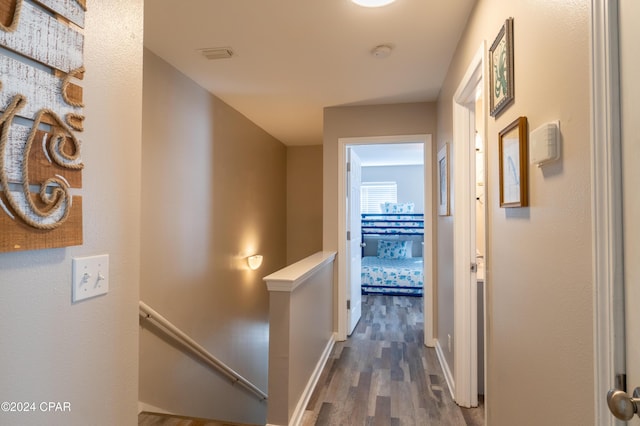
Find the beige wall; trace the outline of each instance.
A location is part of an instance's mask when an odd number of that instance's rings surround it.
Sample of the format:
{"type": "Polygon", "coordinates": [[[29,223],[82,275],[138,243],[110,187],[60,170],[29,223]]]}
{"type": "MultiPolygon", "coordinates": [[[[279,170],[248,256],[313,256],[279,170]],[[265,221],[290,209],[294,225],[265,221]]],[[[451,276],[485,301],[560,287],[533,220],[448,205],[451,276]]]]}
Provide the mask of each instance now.
{"type": "MultiPolygon", "coordinates": [[[[565,395],[589,395],[593,393],[592,285],[591,275],[589,117],[589,2],[585,0],[559,1],[479,0],[451,64],[438,104],[438,147],[452,138],[452,97],[481,42],[485,40],[489,48],[506,17],[514,16],[515,74],[515,102],[497,119],[489,118],[487,129],[488,178],[486,187],[489,227],[487,300],[488,332],[487,408],[488,422],[491,426],[512,425],[516,419],[519,425],[564,424],[593,425],[592,398],[574,398],[568,404],[565,395]],[[562,136],[562,160],[543,169],[530,168],[530,208],[506,209],[499,207],[497,137],[499,131],[520,115],[527,116],[530,130],[548,121],[560,119],[562,136]]],[[[451,218],[438,220],[440,308],[442,314],[452,305],[451,294],[446,288],[451,286],[451,218]]]]}
{"type": "Polygon", "coordinates": [[[322,248],[322,145],[315,146],[287,146],[287,264],[291,264],[323,249],[322,248]]]}
{"type": "MultiPolygon", "coordinates": [[[[267,390],[268,334],[268,294],[262,277],[286,265],[286,149],[283,145],[229,106],[207,92],[149,51],[145,51],[144,72],[142,180],[142,248],[141,298],[228,365],[262,389],[267,390]],[[265,261],[259,270],[251,272],[246,265],[245,256],[261,253],[265,261]]],[[[145,327],[140,334],[140,401],[172,412],[199,417],[225,419],[250,423],[265,423],[266,406],[239,387],[232,387],[228,381],[182,352],[145,327]]]]}
{"type": "Polygon", "coordinates": [[[87,71],[83,84],[86,107],[85,131],[80,134],[84,164],[83,183],[84,244],[80,246],[0,255],[0,362],[2,374],[0,393],[3,401],[54,401],[71,403],[71,413],[0,413],[0,423],[27,425],[123,425],[137,423],[137,377],[139,260],[141,111],[142,71],[142,0],[115,0],[109,2],[89,1],[86,19],[85,42],[85,63],[87,71]],[[71,304],[71,273],[72,257],[110,254],[110,289],[107,295],[77,303],[71,304]]]}
{"type": "MultiPolygon", "coordinates": [[[[338,138],[423,134],[436,134],[436,103],[408,103],[406,104],[397,104],[370,106],[336,107],[325,108],[324,113],[323,172],[323,250],[338,252],[338,138]]],[[[334,302],[334,326],[337,331],[337,306],[334,302]]],[[[336,289],[334,293],[334,301],[338,293],[336,289]]],[[[342,266],[338,262],[336,270],[342,266]]],[[[338,284],[337,275],[334,283],[338,284]]]]}
{"type": "MultiPolygon", "coordinates": [[[[268,423],[274,425],[290,425],[296,408],[325,350],[333,339],[333,325],[331,307],[333,296],[333,277],[334,261],[330,261],[304,280],[292,291],[270,291],[270,341],[269,354],[270,358],[268,423]]],[[[300,274],[307,274],[306,270],[300,274]]]]}

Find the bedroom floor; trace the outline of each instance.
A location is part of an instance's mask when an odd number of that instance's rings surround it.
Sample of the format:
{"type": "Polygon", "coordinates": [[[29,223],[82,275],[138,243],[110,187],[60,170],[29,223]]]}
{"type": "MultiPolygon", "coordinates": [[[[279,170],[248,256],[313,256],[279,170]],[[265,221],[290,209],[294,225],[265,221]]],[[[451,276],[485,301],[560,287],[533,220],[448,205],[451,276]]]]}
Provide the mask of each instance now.
{"type": "Polygon", "coordinates": [[[303,417],[302,425],[464,425],[481,426],[484,422],[484,406],[467,410],[458,407],[452,399],[448,389],[434,349],[424,347],[422,303],[422,297],[363,295],[363,315],[351,337],[346,342],[337,342],[323,371],[303,417]]]}

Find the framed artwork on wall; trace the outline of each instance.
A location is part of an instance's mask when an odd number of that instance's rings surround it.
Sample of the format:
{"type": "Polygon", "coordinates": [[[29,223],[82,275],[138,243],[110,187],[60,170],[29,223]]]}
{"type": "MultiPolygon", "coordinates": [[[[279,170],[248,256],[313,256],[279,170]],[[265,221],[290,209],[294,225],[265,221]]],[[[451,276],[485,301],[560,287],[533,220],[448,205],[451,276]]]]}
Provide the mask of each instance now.
{"type": "Polygon", "coordinates": [[[449,170],[448,166],[449,148],[449,144],[445,142],[445,145],[438,151],[437,158],[438,188],[438,216],[450,216],[449,200],[450,198],[449,187],[449,170]]]}
{"type": "Polygon", "coordinates": [[[526,117],[519,117],[505,128],[499,134],[499,177],[500,207],[524,207],[528,206],[528,143],[527,137],[528,133],[526,117]]]}
{"type": "Polygon", "coordinates": [[[82,172],[84,165],[81,154],[81,136],[84,129],[84,37],[86,0],[45,1],[41,0],[35,2],[0,0],[0,47],[11,54],[0,53],[0,253],[65,247],[83,244],[82,183],[82,172]]]}
{"type": "Polygon", "coordinates": [[[513,18],[508,18],[503,25],[489,50],[490,96],[490,115],[495,118],[500,115],[514,100],[514,59],[513,36],[513,18]]]}

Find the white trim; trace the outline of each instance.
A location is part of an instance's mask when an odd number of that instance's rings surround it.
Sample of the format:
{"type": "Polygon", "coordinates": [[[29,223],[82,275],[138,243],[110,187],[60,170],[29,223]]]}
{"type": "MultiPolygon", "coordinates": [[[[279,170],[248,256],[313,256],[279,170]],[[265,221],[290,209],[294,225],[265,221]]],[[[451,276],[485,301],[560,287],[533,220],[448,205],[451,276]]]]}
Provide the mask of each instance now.
{"type": "Polygon", "coordinates": [[[448,364],[439,340],[436,339],[435,344],[436,354],[440,364],[449,390],[452,398],[455,398],[455,380],[450,368],[448,364]]]}
{"type": "Polygon", "coordinates": [[[138,401],[138,414],[142,413],[143,412],[154,413],[170,415],[178,415],[175,413],[171,412],[150,404],[145,403],[141,401],[138,401]]]}
{"type": "Polygon", "coordinates": [[[268,291],[273,291],[292,292],[320,269],[334,261],[336,254],[335,252],[320,251],[263,278],[267,285],[268,291]]]}
{"type": "Polygon", "coordinates": [[[289,426],[297,426],[301,424],[306,407],[314,391],[323,370],[334,346],[336,340],[335,332],[330,338],[304,390],[298,402],[289,422],[289,426]]]}
{"type": "Polygon", "coordinates": [[[425,345],[429,347],[435,347],[436,343],[437,309],[437,301],[435,296],[434,285],[436,279],[435,254],[437,251],[437,244],[435,236],[434,223],[436,215],[434,215],[435,208],[433,193],[435,186],[435,181],[434,177],[436,170],[433,152],[435,150],[431,135],[427,134],[424,143],[424,215],[424,234],[429,236],[428,240],[432,244],[427,244],[423,238],[423,288],[424,338],[425,345]],[[431,325],[429,328],[427,324],[431,325]]]}
{"type": "Polygon", "coordinates": [[[606,392],[614,386],[616,373],[624,372],[624,294],[622,274],[622,213],[620,139],[619,75],[617,0],[591,0],[591,88],[592,120],[591,137],[592,245],[594,294],[594,337],[595,377],[594,396],[595,424],[607,426],[626,424],[617,420],[610,414],[606,401],[606,392]]]}
{"type": "Polygon", "coordinates": [[[471,172],[475,167],[475,158],[472,163],[471,153],[475,139],[475,125],[472,111],[475,107],[476,93],[479,87],[484,90],[483,84],[485,47],[483,42],[472,60],[453,97],[453,163],[454,177],[451,184],[455,187],[453,208],[454,224],[454,368],[456,385],[455,400],[459,406],[473,407],[478,405],[478,394],[477,295],[477,289],[469,269],[472,262],[475,262],[475,242],[472,246],[470,237],[475,225],[475,218],[471,216],[471,208],[475,206],[475,174],[471,172]]]}
{"type": "Polygon", "coordinates": [[[434,258],[435,251],[434,247],[435,241],[433,230],[433,202],[432,198],[433,184],[433,147],[431,134],[380,136],[372,137],[350,137],[338,139],[338,246],[337,265],[338,271],[337,308],[337,341],[344,341],[347,337],[347,312],[346,308],[347,294],[346,258],[345,254],[346,240],[346,149],[347,145],[359,145],[403,143],[423,143],[424,149],[424,189],[425,193],[424,202],[424,235],[429,237],[432,244],[424,244],[423,253],[424,276],[423,297],[424,304],[423,309],[425,324],[430,323],[431,327],[425,327],[424,332],[425,345],[433,347],[435,334],[434,327],[436,323],[434,316],[436,312],[433,287],[435,277],[434,258]]]}

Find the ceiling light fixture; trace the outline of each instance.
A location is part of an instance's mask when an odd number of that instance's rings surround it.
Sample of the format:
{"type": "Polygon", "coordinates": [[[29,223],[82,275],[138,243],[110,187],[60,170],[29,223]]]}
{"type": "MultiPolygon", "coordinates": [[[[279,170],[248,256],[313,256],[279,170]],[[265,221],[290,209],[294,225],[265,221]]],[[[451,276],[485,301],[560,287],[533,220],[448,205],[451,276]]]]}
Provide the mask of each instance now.
{"type": "Polygon", "coordinates": [[[394,2],[396,0],[352,0],[352,2],[360,6],[372,8],[385,6],[394,2]]]}

